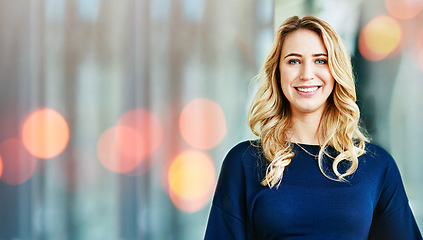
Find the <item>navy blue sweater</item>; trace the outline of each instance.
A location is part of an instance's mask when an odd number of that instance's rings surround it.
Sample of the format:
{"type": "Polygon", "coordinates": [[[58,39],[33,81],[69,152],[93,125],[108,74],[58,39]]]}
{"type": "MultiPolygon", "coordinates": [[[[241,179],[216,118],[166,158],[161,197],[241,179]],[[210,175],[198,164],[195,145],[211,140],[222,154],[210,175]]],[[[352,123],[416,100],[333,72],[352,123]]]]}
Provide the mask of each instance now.
{"type": "MultiPolygon", "coordinates": [[[[205,239],[286,239],[291,240],[295,239],[354,240],[366,239],[401,240],[416,240],[422,238],[409,205],[399,171],[392,157],[384,150],[376,145],[368,143],[366,147],[367,153],[359,158],[359,166],[355,173],[347,177],[348,182],[340,182],[328,179],[320,172],[316,159],[297,146],[293,145],[294,156],[291,162],[285,169],[282,181],[279,187],[270,188],[259,184],[264,177],[267,164],[260,147],[255,147],[259,142],[252,144],[247,140],[235,146],[227,155],[222,166],[208,221],[205,239]]],[[[312,154],[317,154],[320,146],[300,145],[312,154]]],[[[340,164],[341,171],[347,167],[340,164]]],[[[326,172],[330,174],[331,164],[326,172]]]]}

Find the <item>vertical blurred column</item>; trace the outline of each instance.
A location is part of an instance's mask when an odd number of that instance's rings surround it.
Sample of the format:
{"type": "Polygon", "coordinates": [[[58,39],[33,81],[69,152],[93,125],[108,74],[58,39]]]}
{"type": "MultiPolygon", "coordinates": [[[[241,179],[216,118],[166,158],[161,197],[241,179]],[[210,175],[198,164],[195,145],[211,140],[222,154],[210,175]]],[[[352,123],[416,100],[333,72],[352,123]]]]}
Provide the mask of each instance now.
{"type": "Polygon", "coordinates": [[[264,60],[261,51],[272,41],[273,2],[249,1],[190,1],[186,0],[174,1],[150,1],[151,19],[149,50],[150,81],[152,82],[152,106],[158,106],[161,111],[165,128],[165,137],[162,145],[164,150],[158,153],[159,159],[156,165],[162,168],[152,168],[149,173],[151,178],[151,190],[149,210],[151,212],[150,235],[161,239],[202,239],[208,214],[210,199],[206,199],[207,205],[201,198],[195,199],[201,192],[195,191],[197,184],[188,190],[185,186],[194,183],[200,184],[208,182],[200,177],[212,176],[206,172],[201,173],[211,158],[215,166],[211,171],[218,171],[225,154],[236,143],[251,137],[246,124],[246,113],[249,103],[249,86],[252,79],[258,72],[258,68],[264,60]],[[227,129],[216,145],[208,144],[213,141],[210,128],[218,132],[227,129]],[[222,109],[225,121],[218,118],[215,109],[222,109]],[[192,111],[192,115],[186,119],[184,113],[192,111]],[[195,169],[199,172],[189,174],[188,169],[195,169]],[[194,164],[191,160],[195,158],[199,159],[194,164]],[[192,200],[190,207],[185,205],[192,200]],[[202,140],[191,141],[197,137],[202,140]],[[201,107],[190,107],[197,104],[201,107]]]}
{"type": "Polygon", "coordinates": [[[156,119],[158,125],[154,125],[150,117],[154,115],[154,103],[151,90],[152,85],[156,84],[154,80],[150,78],[150,71],[151,64],[149,60],[150,54],[154,54],[154,49],[150,49],[149,43],[151,31],[153,27],[150,18],[150,0],[132,0],[127,3],[128,5],[127,17],[128,21],[127,25],[128,31],[126,37],[127,45],[124,49],[127,58],[122,61],[126,64],[124,68],[126,80],[126,99],[124,108],[127,113],[120,118],[119,122],[133,122],[130,125],[126,124],[139,132],[142,139],[135,142],[135,148],[140,149],[146,149],[145,154],[140,155],[140,162],[134,170],[120,176],[119,181],[119,237],[123,239],[148,239],[152,237],[149,231],[151,214],[149,210],[149,200],[152,193],[150,187],[152,179],[148,172],[153,162],[151,154],[147,150],[153,148],[155,135],[160,133],[154,131],[158,129],[154,128],[160,124],[160,119],[156,119]]]}
{"type": "Polygon", "coordinates": [[[33,182],[26,181],[31,177],[34,169],[28,172],[29,165],[35,166],[35,159],[26,152],[19,138],[21,119],[25,117],[29,109],[39,103],[39,79],[38,64],[40,60],[38,45],[40,41],[40,35],[33,29],[41,27],[38,13],[31,2],[25,1],[0,1],[0,92],[0,99],[2,103],[0,107],[0,144],[3,170],[0,185],[0,193],[2,197],[0,201],[0,239],[25,238],[32,238],[36,231],[33,220],[36,216],[32,210],[35,198],[32,186],[33,182]]]}

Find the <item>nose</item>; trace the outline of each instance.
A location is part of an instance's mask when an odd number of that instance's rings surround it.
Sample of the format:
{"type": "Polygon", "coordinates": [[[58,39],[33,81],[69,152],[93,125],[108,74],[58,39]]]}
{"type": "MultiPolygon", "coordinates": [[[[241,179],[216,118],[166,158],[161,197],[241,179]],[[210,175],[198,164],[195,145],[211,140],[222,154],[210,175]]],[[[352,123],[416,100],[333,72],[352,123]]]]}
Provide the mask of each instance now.
{"type": "Polygon", "coordinates": [[[310,80],[314,79],[314,73],[312,64],[304,63],[303,63],[301,68],[300,79],[301,80],[310,80]]]}

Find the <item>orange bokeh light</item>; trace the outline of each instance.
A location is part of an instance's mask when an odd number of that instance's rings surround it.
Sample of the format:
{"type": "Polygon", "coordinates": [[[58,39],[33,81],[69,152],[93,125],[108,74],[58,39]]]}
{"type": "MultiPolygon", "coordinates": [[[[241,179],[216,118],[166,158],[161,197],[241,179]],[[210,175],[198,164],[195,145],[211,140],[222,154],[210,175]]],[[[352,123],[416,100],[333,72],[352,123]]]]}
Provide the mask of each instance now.
{"type": "Polygon", "coordinates": [[[368,60],[373,61],[377,61],[381,60],[385,58],[395,50],[400,45],[402,34],[401,28],[398,22],[394,19],[390,17],[386,16],[379,16],[370,21],[362,30],[360,34],[359,43],[359,50],[362,56],[368,60]]]}
{"type": "Polygon", "coordinates": [[[12,185],[16,185],[21,184],[28,180],[33,174],[35,170],[37,161],[35,157],[30,154],[25,148],[22,143],[18,138],[10,138],[0,143],[0,153],[2,157],[2,166],[3,172],[1,178],[1,180],[8,184],[12,185]]]}
{"type": "Polygon", "coordinates": [[[385,0],[385,5],[387,10],[393,17],[404,20],[406,19],[410,19],[418,15],[418,13],[422,10],[423,6],[423,0],[385,0]]]}
{"type": "Polygon", "coordinates": [[[54,157],[60,154],[67,146],[69,139],[69,128],[65,119],[57,112],[48,108],[41,108],[27,117],[23,125],[21,134],[24,145],[29,152],[36,157],[43,159],[46,159],[54,157]]]}
{"type": "Polygon", "coordinates": [[[204,207],[204,206],[210,198],[214,189],[216,177],[214,164],[208,155],[202,152],[194,151],[188,151],[181,154],[174,159],[169,168],[168,175],[169,194],[172,201],[176,207],[183,211],[192,213],[197,211],[204,207]]]}
{"type": "Polygon", "coordinates": [[[170,190],[169,195],[171,200],[174,205],[180,210],[184,212],[190,213],[194,213],[200,210],[206,205],[209,200],[211,196],[212,195],[205,195],[196,199],[188,199],[182,198],[170,190]]]}
{"type": "Polygon", "coordinates": [[[222,108],[212,100],[201,98],[194,100],[187,104],[180,115],[179,124],[181,134],[184,140],[192,146],[203,150],[210,149],[216,146],[222,141],[226,134],[227,130],[225,117],[222,108]]]}

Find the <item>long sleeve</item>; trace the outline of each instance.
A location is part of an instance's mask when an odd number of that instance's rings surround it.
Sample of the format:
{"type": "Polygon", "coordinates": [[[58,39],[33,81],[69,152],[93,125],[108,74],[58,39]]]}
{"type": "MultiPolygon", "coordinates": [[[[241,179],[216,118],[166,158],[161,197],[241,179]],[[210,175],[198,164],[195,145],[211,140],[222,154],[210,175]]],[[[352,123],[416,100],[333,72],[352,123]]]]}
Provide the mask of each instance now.
{"type": "Polygon", "coordinates": [[[394,161],[390,159],[391,164],[389,166],[386,172],[383,184],[381,189],[381,193],[374,212],[372,223],[369,233],[369,240],[395,240],[399,239],[410,240],[419,240],[423,239],[419,230],[412,212],[408,203],[408,199],[401,179],[400,173],[394,161]]]}
{"type": "Polygon", "coordinates": [[[249,143],[244,143],[233,148],[227,155],[223,162],[219,178],[210,213],[207,228],[205,235],[205,239],[209,240],[214,239],[247,239],[246,215],[246,203],[245,190],[246,186],[244,169],[242,165],[242,157],[246,150],[245,146],[249,143]]]}
{"type": "Polygon", "coordinates": [[[243,220],[236,217],[224,211],[222,208],[213,203],[209,218],[206,233],[204,239],[208,240],[221,239],[247,239],[246,234],[246,228],[245,223],[243,220]]]}
{"type": "Polygon", "coordinates": [[[368,240],[395,240],[399,239],[410,240],[421,240],[422,237],[412,213],[408,203],[400,208],[396,209],[390,213],[379,216],[375,216],[374,220],[371,227],[368,240]]]}

